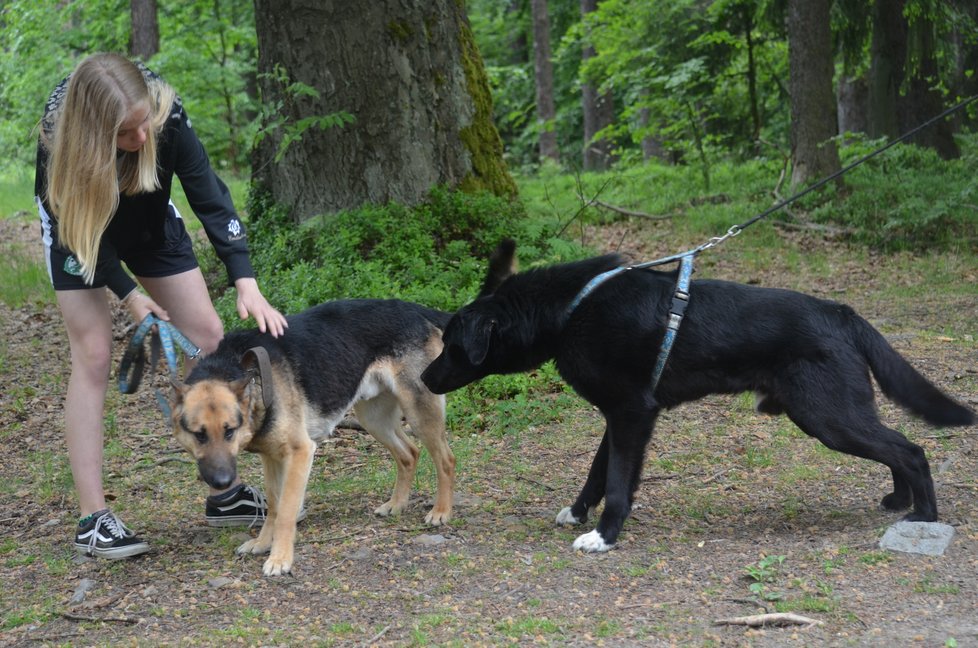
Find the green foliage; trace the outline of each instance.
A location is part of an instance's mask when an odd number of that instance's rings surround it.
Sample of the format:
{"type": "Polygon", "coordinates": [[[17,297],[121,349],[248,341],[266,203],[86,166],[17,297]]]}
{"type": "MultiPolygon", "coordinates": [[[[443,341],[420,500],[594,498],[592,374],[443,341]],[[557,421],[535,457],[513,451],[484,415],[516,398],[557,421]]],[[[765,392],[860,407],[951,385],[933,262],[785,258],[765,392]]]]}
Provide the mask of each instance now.
{"type": "Polygon", "coordinates": [[[749,585],[750,592],[764,601],[775,601],[784,597],[782,593],[768,590],[768,585],[774,582],[781,573],[786,556],[782,555],[770,555],[746,567],[744,571],[752,581],[749,585]]]}
{"type": "MultiPolygon", "coordinates": [[[[961,158],[947,161],[940,159],[934,150],[913,145],[897,145],[849,172],[845,177],[849,195],[840,197],[830,193],[811,200],[812,218],[819,222],[829,222],[852,228],[854,240],[887,251],[937,249],[975,250],[978,245],[978,211],[974,208],[978,198],[978,186],[975,182],[975,170],[978,166],[978,135],[972,134],[957,138],[963,154],[961,158]]],[[[856,138],[839,150],[844,165],[864,156],[885,142],[856,138]]]]}
{"type": "MultiPolygon", "coordinates": [[[[247,0],[220,0],[161,4],[158,11],[161,52],[145,63],[170,83],[182,97],[195,127],[218,168],[227,167],[239,169],[245,166],[256,125],[257,106],[246,90],[256,67],[257,54],[253,4],[247,0]]],[[[56,2],[52,0],[15,0],[3,3],[0,13],[0,120],[0,157],[5,165],[33,164],[36,142],[35,126],[41,117],[45,101],[55,86],[87,55],[98,52],[127,53],[131,30],[129,3],[121,0],[94,0],[83,2],[56,2]]]]}
{"type": "Polygon", "coordinates": [[[316,89],[304,83],[291,80],[286,70],[280,65],[276,65],[273,73],[266,76],[280,87],[277,97],[282,97],[270,104],[266,103],[262,105],[263,116],[261,121],[262,125],[256,134],[255,145],[271,133],[281,130],[282,135],[274,157],[274,163],[280,162],[285,153],[294,142],[301,140],[304,133],[313,127],[322,130],[333,128],[340,128],[355,121],[354,116],[344,111],[340,111],[325,115],[312,115],[294,120],[290,115],[302,112],[295,109],[295,104],[304,97],[318,99],[320,95],[316,89]]]}
{"type": "MultiPolygon", "coordinates": [[[[399,298],[453,311],[475,296],[484,277],[486,257],[501,239],[512,236],[521,241],[521,252],[530,260],[563,246],[549,232],[526,223],[521,205],[486,193],[475,195],[435,188],[425,203],[412,207],[395,204],[366,207],[316,219],[297,226],[282,209],[272,204],[266,195],[254,194],[248,210],[252,217],[249,234],[252,257],[266,296],[285,312],[294,313],[326,300],[341,298],[399,298]]],[[[233,294],[218,299],[219,310],[228,322],[234,319],[233,294]]]]}

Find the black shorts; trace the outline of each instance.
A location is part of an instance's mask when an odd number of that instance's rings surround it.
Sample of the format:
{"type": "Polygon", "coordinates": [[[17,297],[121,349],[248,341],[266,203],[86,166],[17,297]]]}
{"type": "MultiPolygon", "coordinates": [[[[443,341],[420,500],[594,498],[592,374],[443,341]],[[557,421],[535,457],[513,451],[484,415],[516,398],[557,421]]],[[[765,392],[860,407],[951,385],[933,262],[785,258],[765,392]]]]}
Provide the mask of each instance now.
{"type": "MultiPolygon", "coordinates": [[[[119,255],[121,260],[131,273],[139,277],[155,278],[176,275],[198,267],[198,262],[194,254],[192,242],[181,217],[175,207],[171,204],[169,217],[165,220],[164,231],[164,238],[159,245],[152,248],[131,249],[119,255]]],[[[92,285],[86,284],[81,276],[69,271],[73,265],[77,266],[77,262],[71,254],[61,248],[51,245],[50,238],[45,235],[45,245],[49,263],[48,268],[54,290],[70,290],[90,288],[101,288],[107,285],[108,270],[100,260],[92,285]]]]}

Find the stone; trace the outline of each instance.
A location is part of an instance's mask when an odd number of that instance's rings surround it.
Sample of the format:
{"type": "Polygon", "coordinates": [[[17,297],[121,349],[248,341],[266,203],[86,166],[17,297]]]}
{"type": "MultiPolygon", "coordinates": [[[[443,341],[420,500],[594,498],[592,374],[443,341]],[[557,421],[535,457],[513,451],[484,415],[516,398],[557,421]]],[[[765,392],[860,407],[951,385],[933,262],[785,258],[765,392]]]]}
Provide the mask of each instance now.
{"type": "Polygon", "coordinates": [[[943,555],[954,534],[954,528],[946,524],[935,522],[916,522],[900,521],[888,528],[880,541],[880,547],[888,550],[936,556],[943,555]]]}

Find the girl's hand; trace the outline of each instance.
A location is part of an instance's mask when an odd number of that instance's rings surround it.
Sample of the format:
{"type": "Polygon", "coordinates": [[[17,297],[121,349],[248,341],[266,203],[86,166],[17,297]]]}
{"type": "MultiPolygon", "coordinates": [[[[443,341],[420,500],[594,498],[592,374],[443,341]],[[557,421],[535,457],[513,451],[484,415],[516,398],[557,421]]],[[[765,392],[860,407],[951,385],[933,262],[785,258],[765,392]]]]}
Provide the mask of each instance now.
{"type": "Polygon", "coordinates": [[[250,316],[254,317],[260,331],[270,333],[274,338],[283,335],[288,325],[286,318],[265,299],[258,286],[256,279],[252,278],[239,278],[234,283],[238,294],[236,302],[238,313],[241,319],[246,319],[250,316]]]}
{"type": "Polygon", "coordinates": [[[126,307],[134,321],[138,324],[142,322],[149,313],[153,313],[158,318],[165,321],[169,321],[169,317],[166,311],[148,296],[140,292],[139,289],[135,289],[122,300],[122,304],[126,307]]]}

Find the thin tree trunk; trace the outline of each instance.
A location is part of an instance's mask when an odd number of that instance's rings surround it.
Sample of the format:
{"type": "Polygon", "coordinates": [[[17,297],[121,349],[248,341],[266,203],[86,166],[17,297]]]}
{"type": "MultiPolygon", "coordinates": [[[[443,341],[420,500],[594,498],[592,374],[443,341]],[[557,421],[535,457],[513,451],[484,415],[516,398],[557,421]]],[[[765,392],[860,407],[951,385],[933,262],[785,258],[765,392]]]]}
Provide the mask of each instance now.
{"type": "Polygon", "coordinates": [[[806,184],[840,169],[840,164],[836,145],[833,139],[837,132],[835,99],[833,89],[833,62],[830,25],[830,0],[788,0],[787,17],[791,105],[792,159],[792,185],[806,184]]]}
{"type": "MultiPolygon", "coordinates": [[[[584,135],[583,166],[584,170],[604,170],[610,167],[612,144],[608,139],[595,140],[595,136],[601,129],[610,124],[613,117],[613,100],[610,93],[599,94],[591,81],[585,80],[582,84],[582,104],[584,135]]],[[[587,15],[597,9],[598,0],[580,0],[582,20],[586,20],[587,15]]],[[[582,64],[595,55],[594,47],[588,43],[582,49],[582,64]]]]}
{"type": "Polygon", "coordinates": [[[160,40],[156,0],[130,0],[131,26],[130,55],[137,59],[146,61],[159,52],[160,40]]]}
{"type": "Polygon", "coordinates": [[[905,74],[904,62],[907,54],[907,28],[903,13],[905,0],[876,0],[873,6],[873,25],[868,95],[869,104],[868,121],[868,131],[871,137],[897,137],[899,133],[899,121],[897,111],[900,90],[905,74]]]}
{"type": "Polygon", "coordinates": [[[541,159],[548,158],[558,162],[560,157],[554,121],[556,114],[553,94],[554,90],[549,32],[550,26],[546,0],[532,0],[531,5],[534,41],[534,64],[536,88],[536,103],[537,117],[540,130],[539,141],[539,151],[541,159]]]}

